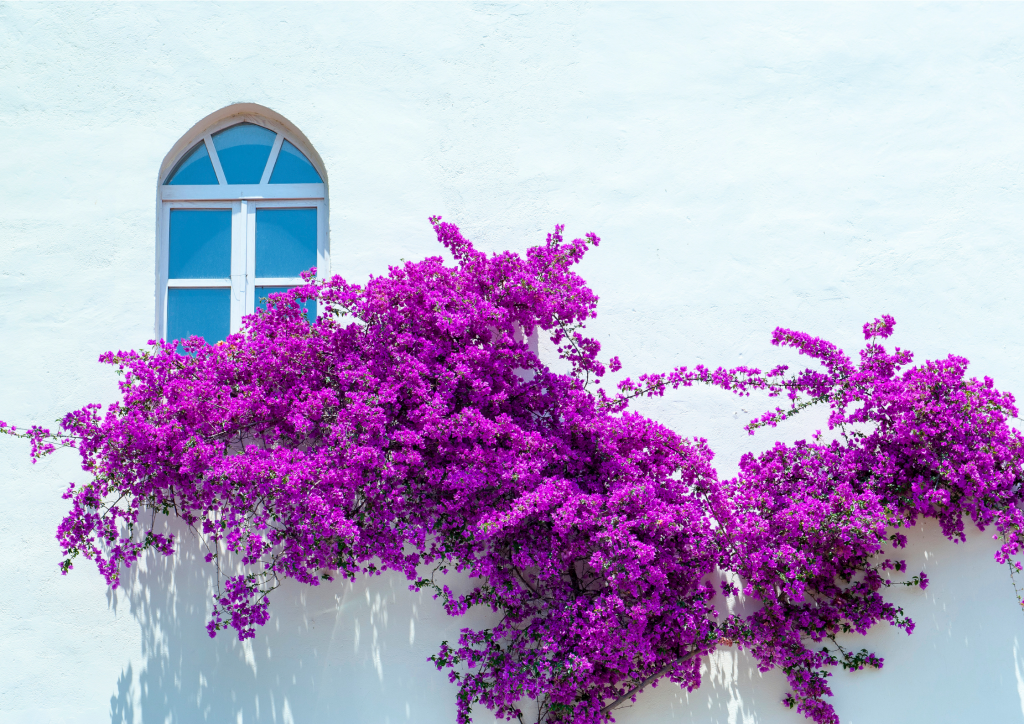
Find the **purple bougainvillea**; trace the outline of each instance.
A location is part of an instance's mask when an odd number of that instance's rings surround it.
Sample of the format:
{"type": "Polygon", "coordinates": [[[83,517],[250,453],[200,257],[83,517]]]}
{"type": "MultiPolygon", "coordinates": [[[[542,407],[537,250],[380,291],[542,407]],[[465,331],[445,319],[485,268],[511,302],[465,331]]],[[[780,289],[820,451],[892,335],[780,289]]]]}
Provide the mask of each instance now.
{"type": "Polygon", "coordinates": [[[966,375],[967,360],[955,356],[913,367],[910,352],[882,347],[895,322],[887,316],[864,326],[866,344],[857,363],[832,344],[803,333],[777,328],[772,343],[793,348],[818,363],[815,369],[694,368],[641,376],[604,390],[599,342],[584,335],[584,323],[595,315],[597,297],[572,269],[598,237],[565,241],[561,228],[524,255],[479,253],[452,225],[432,219],[438,239],[455,257],[455,267],[436,257],[396,267],[360,286],[336,277],[281,294],[222,344],[155,342],[148,351],[108,353],[101,358],[120,373],[122,399],[105,410],[94,404],[65,416],[58,431],[0,429],[30,438],[34,459],[61,447],[77,448],[90,481],[67,488],[71,509],[57,531],[66,573],[78,555],[94,560],[109,584],[149,550],[172,554],[176,541],[153,528],[154,512],[178,518],[201,533],[219,580],[208,632],[230,627],[244,640],[268,619],[268,594],[285,577],[313,585],[394,568],[437,596],[452,616],[483,605],[502,614],[492,629],[463,629],[458,641],[442,643],[432,662],[458,684],[458,721],[469,722],[474,705],[522,722],[528,699],[541,722],[612,722],[614,709],[663,677],[692,689],[700,685],[700,659],[719,647],[737,645],[753,654],[762,670],[782,669],[793,689],[785,702],[818,723],[837,722],[827,678],[835,667],[882,666],[875,653],[846,650],[836,637],[886,622],[910,632],[914,623],[884,596],[889,585],[927,585],[923,572],[910,577],[895,552],[907,543],[903,531],[922,516],[936,518],[949,539],[963,540],[965,521],[994,529],[1004,542],[995,558],[1004,564],[1021,551],[1022,436],[1007,423],[1016,413],[1013,397],[966,375]],[[713,385],[743,396],[759,390],[786,402],[748,424],[748,430],[776,425],[811,405],[828,405],[830,433],[742,457],[737,477],[719,480],[706,440],[688,439],[629,409],[630,400],[696,384],[713,385]],[[548,334],[572,371],[558,375],[530,349],[530,335],[548,334]],[[759,603],[751,614],[727,615],[725,601],[741,593],[759,603]],[[476,587],[460,593],[449,589],[442,574],[462,570],[476,587]],[[317,299],[322,314],[311,325],[296,302],[317,299]]]}

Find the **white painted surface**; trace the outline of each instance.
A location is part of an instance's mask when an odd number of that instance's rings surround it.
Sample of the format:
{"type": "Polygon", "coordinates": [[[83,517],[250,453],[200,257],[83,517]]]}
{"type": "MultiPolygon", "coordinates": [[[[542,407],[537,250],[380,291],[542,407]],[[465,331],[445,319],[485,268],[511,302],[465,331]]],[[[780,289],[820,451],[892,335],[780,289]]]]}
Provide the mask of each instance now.
{"type": "MultiPolygon", "coordinates": [[[[896,342],[926,358],[961,352],[1002,387],[1024,393],[1022,187],[1024,96],[1024,8],[1019,5],[463,4],[0,4],[0,419],[45,423],[86,402],[114,400],[115,376],[94,361],[105,350],[138,347],[154,333],[156,178],[167,151],[200,119],[231,103],[259,103],[283,115],[307,136],[329,174],[332,269],[354,279],[438,251],[426,219],[439,212],[484,247],[524,249],[561,221],[574,236],[593,229],[604,240],[582,269],[603,300],[593,330],[632,373],[687,363],[768,364],[790,359],[766,344],[772,327],[782,324],[822,334],[854,351],[862,322],[887,312],[899,320],[896,342]]],[[[59,496],[68,479],[82,479],[70,455],[29,466],[25,446],[0,439],[0,545],[6,574],[0,593],[0,722],[453,722],[453,689],[424,659],[461,625],[393,579],[313,590],[290,587],[274,597],[272,621],[251,647],[205,637],[205,571],[195,565],[154,563],[125,594],[110,596],[87,564],[61,579],[53,532],[66,507],[59,496]]],[[[956,547],[924,530],[914,536],[911,569],[926,564],[934,586],[902,594],[919,630],[908,639],[880,629],[869,638],[888,663],[881,673],[835,675],[836,704],[844,722],[1024,722],[1024,623],[1006,574],[991,562],[992,542],[982,535],[956,547]]],[[[666,685],[649,694],[620,721],[780,724],[804,720],[777,704],[785,688],[779,675],[752,676],[750,660],[725,653],[716,660],[707,687],[688,697],[666,685]]],[[[708,436],[727,475],[743,450],[769,444],[738,429],[756,408],[713,391],[692,390],[644,408],[681,432],[708,436]]],[[[813,420],[784,433],[802,437],[813,420]]]]}

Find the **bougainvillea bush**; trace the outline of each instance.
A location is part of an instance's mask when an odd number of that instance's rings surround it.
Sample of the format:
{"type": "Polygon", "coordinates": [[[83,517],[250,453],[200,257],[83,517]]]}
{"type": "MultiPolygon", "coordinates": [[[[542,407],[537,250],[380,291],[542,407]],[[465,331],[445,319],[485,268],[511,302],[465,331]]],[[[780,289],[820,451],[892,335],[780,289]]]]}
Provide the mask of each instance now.
{"type": "Polygon", "coordinates": [[[782,669],[792,689],[785,702],[818,723],[839,721],[828,700],[830,671],[883,665],[875,653],[845,649],[838,637],[885,622],[911,633],[914,623],[885,596],[889,585],[928,585],[897,556],[918,517],[937,518],[947,538],[962,541],[967,522],[1000,535],[999,563],[1021,552],[1022,436],[1007,423],[1017,414],[1012,396],[966,374],[967,360],[955,356],[914,366],[910,352],[883,347],[895,324],[887,315],[864,326],[866,344],[856,361],[827,341],[791,330],[775,329],[773,344],[795,349],[815,363],[808,370],[679,368],[601,387],[606,368],[619,372],[619,360],[599,361],[600,344],[584,334],[598,299],[573,269],[598,237],[566,241],[560,229],[524,255],[479,253],[452,225],[432,219],[438,239],[456,259],[453,267],[438,256],[396,267],[360,286],[334,276],[274,297],[269,310],[246,318],[241,331],[213,347],[198,339],[102,356],[121,376],[121,401],[68,413],[57,430],[3,428],[31,439],[34,458],[62,447],[76,447],[90,480],[67,488],[71,509],[57,531],[67,573],[78,555],[95,561],[110,586],[147,551],[172,554],[177,541],[155,531],[154,514],[175,516],[201,533],[219,580],[208,632],[231,628],[244,640],[268,620],[269,593],[286,577],[312,585],[393,569],[434,594],[452,616],[482,605],[499,613],[497,625],[442,643],[432,661],[458,684],[458,722],[468,722],[476,705],[523,722],[526,701],[541,722],[613,722],[614,709],[663,677],[692,689],[700,685],[701,659],[720,646],[749,650],[762,670],[782,669]],[[747,425],[752,433],[818,404],[829,408],[828,433],[743,456],[736,478],[719,480],[706,440],[686,438],[630,409],[631,400],[698,384],[778,397],[780,405],[747,425]],[[531,348],[532,335],[549,335],[569,373],[555,373],[531,348]],[[741,594],[757,602],[750,614],[728,614],[727,600],[741,594]],[[463,571],[473,588],[453,592],[442,574],[463,571]],[[316,299],[321,313],[311,325],[298,302],[316,299]]]}

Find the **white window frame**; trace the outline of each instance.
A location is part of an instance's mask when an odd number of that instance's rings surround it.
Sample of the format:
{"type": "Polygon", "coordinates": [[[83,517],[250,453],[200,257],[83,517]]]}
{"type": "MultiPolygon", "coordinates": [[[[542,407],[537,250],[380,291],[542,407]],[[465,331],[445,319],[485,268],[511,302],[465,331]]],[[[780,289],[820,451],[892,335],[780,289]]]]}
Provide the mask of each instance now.
{"type": "MultiPolygon", "coordinates": [[[[156,319],[157,338],[166,338],[168,290],[172,288],[230,288],[231,300],[229,334],[240,331],[243,316],[254,313],[257,302],[256,288],[264,286],[290,287],[304,284],[300,277],[260,278],[255,277],[255,250],[256,210],[270,208],[317,208],[317,279],[327,279],[330,274],[327,192],[325,183],[270,184],[269,180],[284,140],[288,140],[313,163],[313,156],[305,146],[278,124],[263,118],[245,115],[230,117],[210,127],[185,148],[171,166],[167,176],[160,179],[160,195],[158,227],[158,285],[156,319]],[[169,279],[169,233],[171,210],[184,208],[205,209],[232,209],[230,279],[169,279]],[[254,123],[277,133],[260,184],[227,184],[211,136],[218,131],[243,122],[254,123]],[[205,144],[219,182],[215,185],[165,185],[178,164],[197,144],[197,140],[205,144]]],[[[314,165],[322,179],[325,171],[314,165]]]]}

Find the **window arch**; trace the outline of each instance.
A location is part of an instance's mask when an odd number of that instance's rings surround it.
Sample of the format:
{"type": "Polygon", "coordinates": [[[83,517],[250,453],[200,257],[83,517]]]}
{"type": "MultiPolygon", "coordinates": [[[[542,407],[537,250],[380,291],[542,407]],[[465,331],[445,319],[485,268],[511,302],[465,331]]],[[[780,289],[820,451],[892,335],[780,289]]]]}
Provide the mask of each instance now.
{"type": "MultiPolygon", "coordinates": [[[[328,276],[330,262],[327,227],[327,183],[322,163],[303,135],[283,118],[262,107],[249,104],[223,109],[196,124],[175,146],[162,164],[158,197],[157,292],[156,336],[171,340],[200,336],[212,344],[239,330],[242,317],[266,306],[268,295],[302,284],[299,274],[316,266],[318,279],[328,276]]],[[[313,301],[306,308],[311,320],[317,314],[313,301]]]]}

